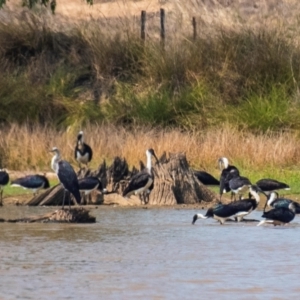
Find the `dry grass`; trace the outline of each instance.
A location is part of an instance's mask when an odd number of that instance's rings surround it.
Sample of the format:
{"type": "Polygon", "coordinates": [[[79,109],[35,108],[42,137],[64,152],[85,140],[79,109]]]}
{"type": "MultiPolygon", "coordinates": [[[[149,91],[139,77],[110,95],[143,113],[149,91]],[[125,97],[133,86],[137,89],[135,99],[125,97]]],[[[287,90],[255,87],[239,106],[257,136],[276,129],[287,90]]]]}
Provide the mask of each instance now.
{"type": "MultiPolygon", "coordinates": [[[[298,164],[300,141],[293,133],[272,133],[261,135],[256,135],[236,130],[228,126],[221,129],[212,129],[202,132],[183,132],[177,129],[164,129],[134,128],[130,130],[123,127],[89,125],[84,128],[86,142],[94,149],[94,156],[92,167],[96,168],[105,158],[108,163],[116,156],[124,157],[128,160],[129,164],[138,166],[140,160],[145,161],[145,149],[153,147],[159,157],[164,152],[185,152],[192,167],[207,170],[218,175],[217,160],[220,156],[226,156],[233,163],[245,169],[254,170],[260,170],[274,168],[280,169],[293,167],[298,164]]],[[[70,128],[66,131],[58,131],[45,127],[38,126],[34,127],[13,125],[1,131],[0,149],[4,155],[2,165],[8,169],[23,170],[34,170],[45,171],[50,170],[50,163],[51,155],[48,151],[55,145],[60,149],[64,158],[76,164],[73,159],[73,153],[77,132],[80,128],[70,128]]]]}

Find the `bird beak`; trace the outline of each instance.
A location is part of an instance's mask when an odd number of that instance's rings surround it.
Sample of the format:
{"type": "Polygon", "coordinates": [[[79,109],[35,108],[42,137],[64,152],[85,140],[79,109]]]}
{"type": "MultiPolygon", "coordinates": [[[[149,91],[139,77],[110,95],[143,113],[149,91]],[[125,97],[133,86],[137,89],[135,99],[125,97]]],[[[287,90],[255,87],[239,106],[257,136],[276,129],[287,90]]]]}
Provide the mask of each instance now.
{"type": "Polygon", "coordinates": [[[193,226],[198,218],[197,214],[195,214],[193,218],[192,224],[193,226]]]}

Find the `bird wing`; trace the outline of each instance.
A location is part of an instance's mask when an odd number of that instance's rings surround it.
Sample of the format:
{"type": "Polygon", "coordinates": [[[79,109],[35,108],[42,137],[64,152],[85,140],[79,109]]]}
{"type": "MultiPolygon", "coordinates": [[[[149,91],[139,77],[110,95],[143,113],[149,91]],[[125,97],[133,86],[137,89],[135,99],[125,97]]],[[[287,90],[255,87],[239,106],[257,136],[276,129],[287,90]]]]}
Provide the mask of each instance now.
{"type": "Polygon", "coordinates": [[[150,174],[146,171],[141,171],[133,176],[130,181],[128,185],[123,192],[123,196],[126,196],[129,192],[142,188],[147,184],[150,177],[150,174]]]}
{"type": "Polygon", "coordinates": [[[274,220],[282,222],[287,223],[293,220],[295,216],[295,215],[290,209],[283,207],[278,207],[280,208],[275,208],[269,211],[266,212],[261,216],[267,219],[274,220]]]}
{"type": "Polygon", "coordinates": [[[79,185],[79,189],[82,190],[90,190],[94,188],[96,187],[94,186],[101,185],[102,188],[102,186],[100,180],[96,177],[86,177],[78,180],[79,185]]]}
{"type": "Polygon", "coordinates": [[[273,191],[277,189],[288,189],[290,188],[289,185],[286,184],[282,182],[277,181],[277,180],[266,178],[267,179],[262,179],[256,182],[256,185],[264,191],[273,191]]]}
{"type": "Polygon", "coordinates": [[[201,171],[193,170],[194,175],[196,176],[199,181],[205,185],[220,185],[220,181],[215,178],[215,177],[208,173],[204,171],[201,171]]]}
{"type": "Polygon", "coordinates": [[[63,160],[62,160],[58,162],[58,171],[57,175],[61,183],[67,191],[68,190],[74,196],[78,204],[79,202],[80,204],[80,198],[81,200],[79,189],[79,185],[78,181],[77,176],[73,168],[67,161],[63,160]]]}
{"type": "Polygon", "coordinates": [[[4,171],[0,171],[0,184],[5,185],[9,182],[9,177],[8,173],[4,171]]]}
{"type": "Polygon", "coordinates": [[[29,176],[22,177],[12,181],[11,184],[14,184],[31,189],[33,189],[40,188],[45,182],[43,178],[42,177],[44,176],[36,175],[27,175],[29,176]]]}
{"type": "Polygon", "coordinates": [[[232,202],[227,205],[229,206],[236,210],[236,212],[250,211],[251,210],[255,209],[257,205],[255,200],[253,199],[247,199],[243,200],[239,200],[234,202],[232,202]]]}

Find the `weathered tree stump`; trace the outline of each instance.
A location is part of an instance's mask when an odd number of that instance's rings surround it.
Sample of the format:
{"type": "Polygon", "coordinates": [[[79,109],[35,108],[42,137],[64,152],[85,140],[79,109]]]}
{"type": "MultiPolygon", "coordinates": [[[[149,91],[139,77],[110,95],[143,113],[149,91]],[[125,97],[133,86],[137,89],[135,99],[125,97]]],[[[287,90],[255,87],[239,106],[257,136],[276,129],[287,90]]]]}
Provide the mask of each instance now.
{"type": "Polygon", "coordinates": [[[149,202],[150,205],[163,205],[186,204],[194,204],[202,202],[200,201],[209,202],[217,201],[217,196],[214,192],[210,190],[200,182],[198,180],[190,169],[184,153],[170,153],[168,159],[165,155],[162,161],[160,158],[160,163],[155,165],[153,168],[155,175],[154,187],[150,195],[149,202]]]}
{"type": "Polygon", "coordinates": [[[28,223],[40,222],[44,223],[48,222],[69,223],[94,223],[96,222],[96,218],[90,215],[88,210],[86,210],[82,208],[71,208],[70,210],[68,209],[60,209],[50,213],[40,216],[26,217],[28,218],[12,219],[6,221],[9,222],[15,223],[19,222],[28,223]]]}

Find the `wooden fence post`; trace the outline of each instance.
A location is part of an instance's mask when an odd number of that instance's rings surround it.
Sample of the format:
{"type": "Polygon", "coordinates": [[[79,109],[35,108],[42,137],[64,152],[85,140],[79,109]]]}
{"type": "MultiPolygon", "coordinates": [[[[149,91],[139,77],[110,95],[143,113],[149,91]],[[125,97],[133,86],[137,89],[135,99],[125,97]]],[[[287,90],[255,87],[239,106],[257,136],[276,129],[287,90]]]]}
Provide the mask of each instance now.
{"type": "Polygon", "coordinates": [[[160,15],[161,31],[160,30],[161,41],[162,49],[166,48],[165,47],[165,11],[162,7],[160,10],[160,15]]]}
{"type": "Polygon", "coordinates": [[[141,12],[141,38],[144,42],[145,40],[145,30],[146,16],[146,12],[147,11],[143,10],[141,12]]]}
{"type": "Polygon", "coordinates": [[[197,35],[197,26],[196,19],[194,16],[192,19],[193,33],[193,39],[195,42],[197,35]]]}

